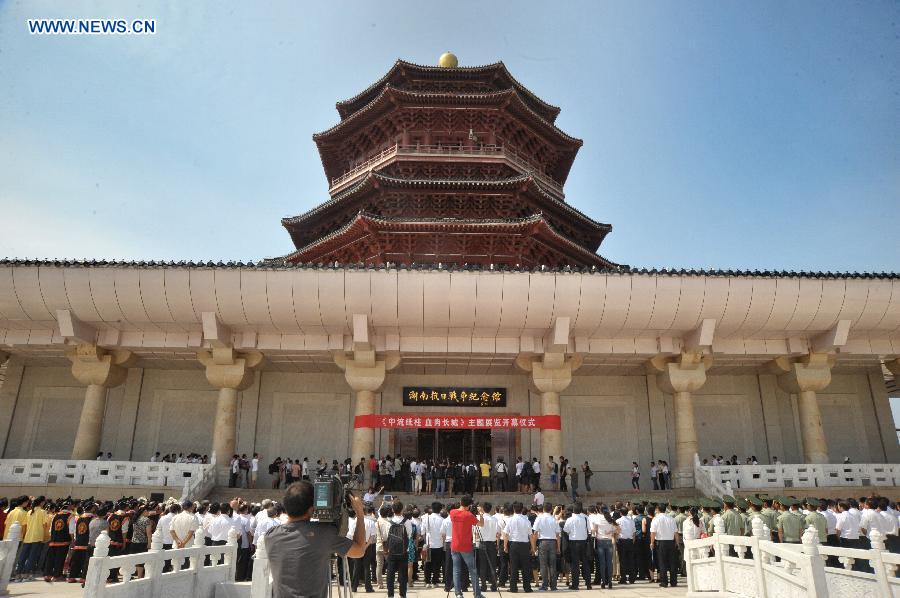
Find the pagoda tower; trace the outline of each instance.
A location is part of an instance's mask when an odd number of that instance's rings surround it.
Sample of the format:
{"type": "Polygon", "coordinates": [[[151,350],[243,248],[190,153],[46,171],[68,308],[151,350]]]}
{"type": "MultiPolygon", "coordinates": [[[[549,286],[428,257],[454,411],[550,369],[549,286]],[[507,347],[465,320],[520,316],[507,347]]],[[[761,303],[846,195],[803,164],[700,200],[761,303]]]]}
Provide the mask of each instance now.
{"type": "Polygon", "coordinates": [[[582,141],[568,135],[553,124],[560,110],[542,100],[513,78],[502,62],[478,67],[459,67],[454,55],[445,53],[436,68],[398,60],[386,75],[355,97],[336,103],[341,122],[314,136],[328,180],[330,199],[307,213],[281,220],[297,250],[276,261],[291,263],[489,265],[528,268],[544,266],[609,269],[618,267],[596,253],[611,226],[593,220],[567,203],[562,189],[582,141]]]}

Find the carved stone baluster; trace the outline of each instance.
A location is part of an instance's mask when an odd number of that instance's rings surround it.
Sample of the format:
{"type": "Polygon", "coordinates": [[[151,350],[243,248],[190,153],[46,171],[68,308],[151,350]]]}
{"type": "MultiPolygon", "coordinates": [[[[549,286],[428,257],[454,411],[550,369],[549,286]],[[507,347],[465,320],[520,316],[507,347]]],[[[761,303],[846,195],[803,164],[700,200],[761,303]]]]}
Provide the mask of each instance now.
{"type": "MultiPolygon", "coordinates": [[[[194,547],[197,548],[205,547],[204,532],[203,528],[198,528],[195,533],[194,542],[194,547]]],[[[192,569],[198,569],[205,565],[202,555],[198,554],[190,558],[192,569]]]]}
{"type": "MultiPolygon", "coordinates": [[[[762,523],[762,535],[763,536],[759,537],[760,542],[764,541],[771,542],[771,531],[769,527],[764,523],[762,523]]],[[[771,553],[761,550],[762,554],[762,562],[765,564],[771,564],[772,560],[771,553]]]]}

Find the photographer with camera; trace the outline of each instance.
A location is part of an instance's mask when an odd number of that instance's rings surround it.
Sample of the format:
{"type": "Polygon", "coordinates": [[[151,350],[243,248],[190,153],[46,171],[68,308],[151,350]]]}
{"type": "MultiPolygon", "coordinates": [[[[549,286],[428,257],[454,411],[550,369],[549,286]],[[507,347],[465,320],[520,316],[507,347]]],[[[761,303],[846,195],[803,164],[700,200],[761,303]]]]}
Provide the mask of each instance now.
{"type": "Polygon", "coordinates": [[[265,540],[273,582],[273,598],[326,598],[330,581],[330,561],[332,554],[353,558],[361,558],[366,552],[365,518],[362,501],[359,497],[350,495],[350,503],[356,518],[355,531],[351,540],[341,535],[337,526],[330,524],[310,521],[314,511],[314,485],[307,481],[292,483],[287,489],[283,503],[289,521],[266,532],[265,540]]]}
{"type": "Polygon", "coordinates": [[[467,569],[474,593],[475,598],[482,598],[477,569],[473,541],[473,526],[484,527],[484,516],[483,509],[479,506],[477,510],[477,519],[473,511],[473,500],[470,495],[466,495],[461,498],[461,504],[460,508],[452,510],[449,515],[452,527],[451,544],[451,551],[453,566],[453,584],[456,598],[462,598],[462,568],[464,563],[467,569]]]}

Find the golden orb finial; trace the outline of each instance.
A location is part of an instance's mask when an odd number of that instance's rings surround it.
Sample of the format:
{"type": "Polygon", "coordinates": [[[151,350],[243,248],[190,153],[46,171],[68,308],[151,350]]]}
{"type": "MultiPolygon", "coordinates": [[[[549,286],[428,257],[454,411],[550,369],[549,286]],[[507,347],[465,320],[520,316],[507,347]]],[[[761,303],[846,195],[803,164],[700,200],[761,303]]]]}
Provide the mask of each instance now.
{"type": "Polygon", "coordinates": [[[447,68],[456,68],[458,65],[458,60],[456,56],[452,53],[448,51],[442,54],[439,59],[438,63],[440,67],[447,68]]]}

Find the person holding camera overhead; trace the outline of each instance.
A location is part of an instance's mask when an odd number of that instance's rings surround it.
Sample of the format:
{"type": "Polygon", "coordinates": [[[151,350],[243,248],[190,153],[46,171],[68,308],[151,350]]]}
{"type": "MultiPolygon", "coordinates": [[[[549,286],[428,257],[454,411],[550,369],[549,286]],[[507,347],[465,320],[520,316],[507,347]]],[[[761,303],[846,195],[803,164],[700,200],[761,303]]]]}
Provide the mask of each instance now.
{"type": "Polygon", "coordinates": [[[356,520],[355,528],[352,540],[340,535],[336,525],[309,521],[314,511],[314,485],[307,481],[301,481],[288,486],[283,503],[289,522],[271,529],[266,533],[265,540],[273,582],[273,598],[323,598],[327,597],[330,580],[330,559],[332,554],[352,558],[364,557],[366,549],[365,518],[362,499],[351,494],[350,501],[356,520]]]}
{"type": "Polygon", "coordinates": [[[453,566],[453,577],[454,589],[456,598],[462,598],[462,568],[464,563],[468,571],[475,598],[482,598],[477,569],[473,541],[473,526],[484,527],[484,516],[483,509],[479,506],[477,510],[478,514],[477,518],[472,512],[473,496],[466,494],[461,499],[460,508],[452,510],[449,515],[452,527],[451,546],[453,566]]]}

